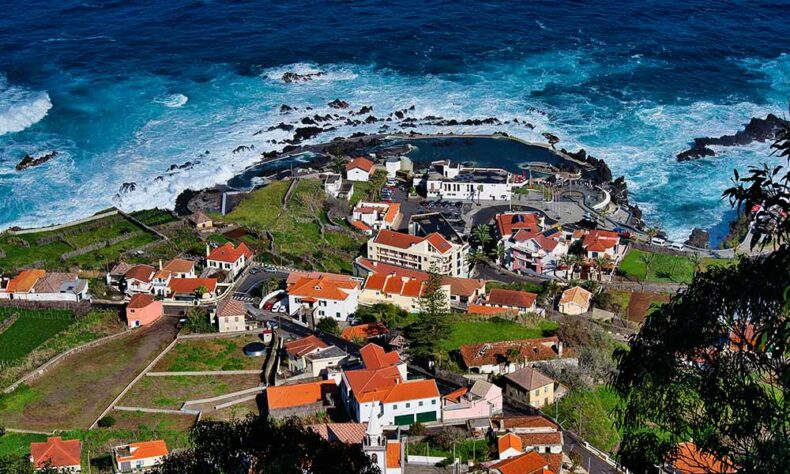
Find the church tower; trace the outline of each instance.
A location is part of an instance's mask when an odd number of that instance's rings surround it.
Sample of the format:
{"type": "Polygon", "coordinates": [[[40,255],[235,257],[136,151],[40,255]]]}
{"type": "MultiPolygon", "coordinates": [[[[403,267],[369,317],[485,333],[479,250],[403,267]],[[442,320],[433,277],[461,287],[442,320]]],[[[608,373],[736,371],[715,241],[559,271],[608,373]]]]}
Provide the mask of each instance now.
{"type": "Polygon", "coordinates": [[[374,401],[372,405],[365,436],[363,440],[363,451],[371,458],[372,462],[378,466],[381,473],[386,473],[387,468],[386,455],[386,451],[387,442],[383,432],[378,414],[376,412],[377,403],[374,401]]]}

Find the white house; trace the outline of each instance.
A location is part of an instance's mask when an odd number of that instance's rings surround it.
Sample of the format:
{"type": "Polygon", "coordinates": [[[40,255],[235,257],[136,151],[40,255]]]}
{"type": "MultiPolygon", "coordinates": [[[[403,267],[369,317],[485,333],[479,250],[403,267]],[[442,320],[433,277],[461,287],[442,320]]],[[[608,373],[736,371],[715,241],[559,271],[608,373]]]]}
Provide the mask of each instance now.
{"type": "Polygon", "coordinates": [[[135,265],[128,270],[124,276],[125,291],[129,294],[144,293],[154,293],[153,281],[156,271],[155,267],[148,265],[135,265]]]}
{"type": "Polygon", "coordinates": [[[378,346],[369,343],[360,352],[365,369],[341,372],[341,396],[351,417],[358,422],[368,421],[372,415],[377,415],[383,425],[412,425],[415,421],[428,422],[441,420],[441,410],[440,395],[434,379],[418,380],[407,380],[404,375],[405,367],[397,353],[386,353],[378,346]]]}
{"type": "Polygon", "coordinates": [[[244,302],[230,298],[227,298],[217,304],[215,315],[216,322],[220,333],[227,332],[244,331],[246,328],[246,322],[247,308],[244,302]]]}
{"type": "Polygon", "coordinates": [[[374,163],[369,159],[362,157],[357,157],[346,164],[346,178],[350,181],[368,181],[374,169],[374,163]]]}
{"type": "Polygon", "coordinates": [[[520,183],[519,179],[506,170],[497,168],[478,168],[466,167],[457,163],[453,163],[448,160],[432,162],[432,167],[429,171],[424,181],[428,198],[436,198],[446,200],[485,201],[507,201],[511,199],[514,183],[520,183]]]}
{"type": "Polygon", "coordinates": [[[88,286],[88,281],[80,278],[74,273],[47,272],[37,269],[28,269],[21,272],[13,278],[3,279],[0,283],[0,299],[10,299],[36,301],[48,301],[77,302],[89,299],[88,286]]]}
{"type": "Polygon", "coordinates": [[[392,229],[398,226],[402,217],[400,210],[400,203],[359,202],[352,211],[350,223],[361,230],[370,235],[375,231],[383,229],[392,229]]]}
{"type": "Polygon", "coordinates": [[[232,243],[228,242],[212,250],[207,244],[207,267],[221,270],[226,272],[230,275],[231,279],[235,279],[252,260],[252,251],[242,242],[236,248],[232,243]]]}
{"type": "Polygon", "coordinates": [[[306,337],[286,342],[283,347],[288,359],[288,369],[294,372],[299,372],[304,371],[307,367],[307,356],[317,353],[322,350],[326,349],[330,346],[314,335],[311,335],[306,337]]]}
{"type": "Polygon", "coordinates": [[[115,447],[113,450],[115,472],[122,473],[134,473],[147,471],[159,465],[169,452],[164,440],[153,440],[155,441],[138,442],[115,447]]]}
{"type": "Polygon", "coordinates": [[[570,315],[578,315],[589,311],[590,305],[592,298],[592,293],[581,287],[575,286],[564,291],[562,294],[558,304],[558,310],[562,313],[570,315]]]}
{"type": "Polygon", "coordinates": [[[582,246],[586,254],[587,258],[594,259],[601,257],[607,258],[612,260],[616,260],[620,258],[625,250],[623,245],[621,245],[621,237],[615,232],[597,229],[588,232],[584,237],[582,241],[582,246]]]}
{"type": "Polygon", "coordinates": [[[326,317],[330,317],[340,321],[346,321],[350,315],[356,311],[360,289],[360,280],[343,275],[317,272],[292,272],[287,279],[287,289],[290,315],[299,317],[305,324],[307,320],[301,317],[306,312],[311,313],[316,320],[326,317]]]}
{"type": "Polygon", "coordinates": [[[351,199],[354,190],[353,183],[348,181],[344,181],[341,175],[337,173],[327,173],[322,175],[323,177],[324,191],[329,195],[335,198],[348,201],[351,199]]]}
{"type": "Polygon", "coordinates": [[[413,173],[413,164],[412,160],[405,156],[400,156],[398,157],[391,157],[386,159],[385,164],[385,168],[387,172],[387,176],[389,179],[393,179],[397,177],[397,173],[401,172],[409,174],[413,173]]]}

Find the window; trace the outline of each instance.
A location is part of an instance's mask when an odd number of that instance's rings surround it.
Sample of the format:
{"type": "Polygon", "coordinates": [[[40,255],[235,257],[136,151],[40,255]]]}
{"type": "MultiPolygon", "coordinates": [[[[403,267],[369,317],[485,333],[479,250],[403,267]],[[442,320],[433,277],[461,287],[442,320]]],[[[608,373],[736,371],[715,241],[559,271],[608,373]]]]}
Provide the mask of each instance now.
{"type": "Polygon", "coordinates": [[[396,404],[393,405],[393,410],[397,410],[398,409],[398,405],[396,404]]]}
{"type": "Polygon", "coordinates": [[[408,403],[405,404],[407,409],[410,408],[410,403],[406,402],[408,403]]]}
{"type": "Polygon", "coordinates": [[[436,405],[436,401],[435,399],[431,401],[432,405],[436,405]]]}
{"type": "Polygon", "coordinates": [[[419,401],[418,405],[421,407],[423,406],[423,401],[419,401]]]}

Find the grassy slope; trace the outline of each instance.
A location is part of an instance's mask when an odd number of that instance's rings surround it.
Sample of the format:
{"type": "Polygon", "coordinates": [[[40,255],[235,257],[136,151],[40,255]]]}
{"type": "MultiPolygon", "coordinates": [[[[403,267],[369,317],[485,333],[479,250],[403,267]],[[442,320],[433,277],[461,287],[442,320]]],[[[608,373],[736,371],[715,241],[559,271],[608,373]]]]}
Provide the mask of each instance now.
{"type": "Polygon", "coordinates": [[[543,321],[536,327],[526,327],[515,322],[499,320],[489,321],[467,321],[461,320],[453,323],[451,337],[442,343],[442,349],[448,351],[457,349],[461,345],[508,340],[538,338],[550,335],[558,328],[558,324],[551,321],[543,321]]]}
{"type": "MultiPolygon", "coordinates": [[[[650,265],[646,281],[653,282],[663,282],[686,283],[690,282],[693,276],[694,264],[691,258],[670,255],[654,254],[653,260],[650,265]]],[[[645,277],[646,266],[640,259],[646,252],[634,249],[627,254],[620,265],[620,269],[626,276],[642,281],[645,277]]],[[[702,269],[715,265],[730,265],[733,260],[704,258],[701,263],[702,269]]]]}
{"type": "Polygon", "coordinates": [[[617,394],[605,387],[601,386],[593,389],[576,389],[572,390],[555,404],[545,407],[543,411],[552,416],[556,416],[562,425],[579,433],[594,446],[611,453],[615,452],[620,440],[620,434],[614,423],[614,417],[613,413],[618,401],[617,394]]]}
{"type": "Polygon", "coordinates": [[[213,397],[259,386],[261,381],[259,375],[227,375],[223,376],[185,376],[163,377],[146,377],[139,381],[121,400],[120,405],[127,406],[172,409],[179,409],[185,401],[194,400],[213,397]]]}
{"type": "Polygon", "coordinates": [[[0,336],[0,361],[14,361],[24,357],[47,340],[67,328],[75,322],[73,314],[67,311],[60,311],[48,317],[40,311],[30,310],[18,310],[22,312],[16,321],[5,331],[0,336]]]}
{"type": "Polygon", "coordinates": [[[245,356],[242,350],[246,344],[261,341],[254,335],[225,338],[219,337],[207,339],[185,339],[180,341],[157,365],[153,370],[158,371],[171,371],[175,372],[190,371],[223,370],[255,370],[260,369],[264,359],[245,356]]]}

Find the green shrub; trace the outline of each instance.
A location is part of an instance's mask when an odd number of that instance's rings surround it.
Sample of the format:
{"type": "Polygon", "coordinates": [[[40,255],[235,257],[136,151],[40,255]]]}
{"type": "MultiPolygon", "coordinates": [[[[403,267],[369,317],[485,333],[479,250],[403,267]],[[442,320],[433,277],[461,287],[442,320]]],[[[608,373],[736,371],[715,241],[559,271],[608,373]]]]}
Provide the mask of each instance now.
{"type": "Polygon", "coordinates": [[[115,420],[112,416],[108,415],[103,417],[97,422],[98,426],[102,428],[107,428],[111,427],[115,424],[115,420]]]}

